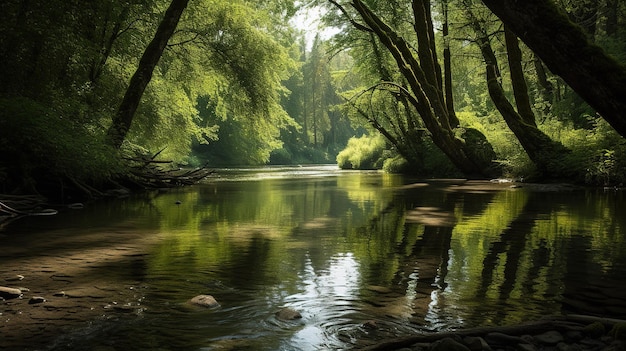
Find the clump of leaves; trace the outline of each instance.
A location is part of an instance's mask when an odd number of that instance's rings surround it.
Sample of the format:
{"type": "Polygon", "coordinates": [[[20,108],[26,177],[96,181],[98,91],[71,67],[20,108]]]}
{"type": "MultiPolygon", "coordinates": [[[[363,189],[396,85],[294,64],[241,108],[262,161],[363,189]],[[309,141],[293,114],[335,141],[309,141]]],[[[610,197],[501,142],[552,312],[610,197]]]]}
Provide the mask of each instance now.
{"type": "Polygon", "coordinates": [[[385,138],[379,135],[375,136],[369,136],[365,135],[361,137],[354,137],[349,139],[347,147],[338,154],[337,159],[338,166],[342,169],[380,169],[384,160],[381,159],[386,148],[386,143],[385,138]]]}

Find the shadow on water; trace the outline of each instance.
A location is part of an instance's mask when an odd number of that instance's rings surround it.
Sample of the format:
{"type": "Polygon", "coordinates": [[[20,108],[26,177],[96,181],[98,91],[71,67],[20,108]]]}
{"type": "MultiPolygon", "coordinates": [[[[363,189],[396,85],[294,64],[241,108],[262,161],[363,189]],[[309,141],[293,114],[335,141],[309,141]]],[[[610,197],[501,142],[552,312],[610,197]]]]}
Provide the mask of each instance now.
{"type": "Polygon", "coordinates": [[[78,350],[328,350],[356,348],[378,340],[421,331],[519,323],[548,314],[579,313],[626,318],[626,303],[621,295],[626,267],[624,203],[622,194],[591,191],[550,192],[511,188],[506,184],[452,180],[423,182],[376,172],[340,172],[333,167],[267,168],[223,171],[222,176],[199,186],[89,206],[85,211],[60,213],[56,218],[13,223],[1,234],[0,285],[25,287],[24,298],[8,300],[0,304],[0,346],[19,349],[78,350]],[[198,294],[212,294],[220,303],[219,309],[192,308],[186,301],[198,294]],[[274,314],[286,306],[301,312],[303,318],[286,322],[274,314]],[[44,296],[46,303],[28,304],[30,296],[44,296]]]}

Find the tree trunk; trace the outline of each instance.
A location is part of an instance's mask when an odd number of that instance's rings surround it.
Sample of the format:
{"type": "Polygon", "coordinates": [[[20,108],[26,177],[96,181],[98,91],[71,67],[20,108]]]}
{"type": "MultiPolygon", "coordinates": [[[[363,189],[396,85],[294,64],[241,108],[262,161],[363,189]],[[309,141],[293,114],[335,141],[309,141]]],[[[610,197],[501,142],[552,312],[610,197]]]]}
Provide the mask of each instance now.
{"type": "Polygon", "coordinates": [[[616,34],[618,29],[619,6],[620,0],[606,0],[606,5],[604,11],[606,17],[605,26],[605,31],[607,36],[612,37],[616,34]]]}
{"type": "Polygon", "coordinates": [[[518,38],[505,26],[505,40],[507,51],[507,55],[513,89],[517,110],[523,122],[536,128],[537,127],[534,113],[532,109],[522,65],[522,53],[519,47],[518,38]]]}
{"type": "MultiPolygon", "coordinates": [[[[552,105],[555,101],[556,102],[553,84],[548,80],[547,74],[544,66],[540,58],[534,55],[533,60],[534,65],[538,83],[541,88],[541,92],[544,100],[552,105]]],[[[548,112],[549,108],[544,108],[544,112],[548,112]]]]}
{"type": "MultiPolygon", "coordinates": [[[[482,150],[478,152],[472,149],[473,145],[456,138],[450,126],[446,107],[443,101],[443,95],[440,88],[441,84],[441,79],[434,76],[432,71],[426,73],[413,54],[413,50],[407,42],[377,16],[360,0],[353,0],[351,4],[372,32],[376,34],[379,39],[392,55],[395,60],[400,72],[407,81],[411,89],[412,95],[408,99],[420,115],[434,142],[448,157],[455,166],[468,177],[485,177],[491,164],[491,154],[482,150]]],[[[413,6],[415,17],[417,35],[419,41],[419,57],[425,60],[424,65],[431,68],[435,67],[431,43],[420,41],[425,39],[429,32],[421,26],[426,24],[428,10],[424,7],[425,3],[420,0],[416,0],[413,6]],[[423,22],[419,28],[417,22],[423,22]]],[[[486,141],[481,139],[480,143],[484,145],[486,141]]],[[[330,1],[338,6],[335,1],[330,1]]],[[[475,140],[474,135],[471,140],[475,140]]]]}
{"type": "Polygon", "coordinates": [[[584,32],[570,21],[551,1],[539,0],[482,0],[484,4],[506,24],[531,50],[537,54],[553,73],[559,75],[571,88],[603,117],[620,134],[626,137],[626,118],[623,113],[626,109],[626,67],[608,55],[599,47],[589,42],[584,32]]]}
{"type": "Polygon", "coordinates": [[[166,46],[168,41],[173,34],[177,26],[181,16],[189,1],[190,0],[172,0],[158,28],[154,37],[145,50],[141,58],[137,69],[131,79],[121,104],[107,133],[110,144],[117,148],[120,148],[131,126],[133,118],[146,87],[150,81],[154,70],[166,46]]]}
{"type": "MultiPolygon", "coordinates": [[[[523,73],[511,74],[512,83],[517,91],[515,97],[520,96],[521,100],[518,104],[524,110],[530,110],[530,116],[523,117],[508,100],[501,84],[501,76],[498,66],[497,58],[492,48],[488,34],[482,26],[481,21],[474,16],[472,12],[468,7],[467,15],[471,25],[477,35],[476,39],[485,61],[486,74],[488,89],[491,99],[505,121],[537,168],[539,177],[562,175],[564,167],[558,163],[562,155],[569,151],[559,143],[555,142],[537,128],[529,103],[527,92],[522,92],[521,89],[526,89],[526,84],[517,80],[524,80],[523,73]]],[[[513,63],[512,72],[521,68],[515,67],[519,62],[521,54],[517,45],[517,38],[513,37],[507,38],[507,45],[508,55],[513,55],[508,60],[513,63]]]]}
{"type": "Polygon", "coordinates": [[[444,43],[443,55],[444,65],[444,87],[445,101],[448,111],[450,124],[452,128],[456,128],[460,126],[460,122],[455,112],[453,95],[452,82],[451,55],[449,42],[448,9],[448,0],[444,0],[442,3],[442,11],[444,18],[442,32],[444,43]]]}

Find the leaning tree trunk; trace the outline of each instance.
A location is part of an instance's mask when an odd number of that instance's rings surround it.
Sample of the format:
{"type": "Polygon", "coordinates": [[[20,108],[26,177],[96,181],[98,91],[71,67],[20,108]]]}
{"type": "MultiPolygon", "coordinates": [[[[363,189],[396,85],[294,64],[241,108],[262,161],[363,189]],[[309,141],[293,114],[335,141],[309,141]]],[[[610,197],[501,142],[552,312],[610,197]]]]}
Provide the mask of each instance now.
{"type": "Polygon", "coordinates": [[[589,42],[584,32],[577,26],[569,21],[566,15],[561,12],[552,1],[540,0],[482,0],[484,4],[506,24],[531,50],[537,54],[553,73],[558,75],[609,123],[613,126],[618,133],[626,138],[626,118],[624,114],[626,110],[626,67],[608,55],[599,47],[589,42]]]}
{"type": "Polygon", "coordinates": [[[146,87],[150,81],[154,70],[170,38],[173,34],[177,26],[181,16],[189,1],[190,0],[172,0],[156,32],[154,37],[145,50],[141,58],[137,69],[131,79],[121,104],[107,133],[110,144],[116,148],[120,148],[131,126],[136,111],[146,87]]]}
{"type": "MultiPolygon", "coordinates": [[[[428,23],[429,3],[424,0],[414,0],[413,7],[415,18],[416,32],[419,41],[418,54],[420,61],[413,55],[413,50],[408,43],[374,13],[360,0],[355,0],[350,3],[359,14],[366,26],[350,21],[355,27],[373,32],[392,55],[400,72],[407,81],[412,93],[408,98],[411,103],[421,116],[425,126],[431,134],[431,138],[436,146],[445,153],[450,160],[461,172],[470,177],[486,177],[489,173],[493,155],[493,150],[482,134],[478,136],[475,131],[468,131],[465,141],[456,138],[450,125],[448,113],[441,89],[441,83],[440,70],[433,50],[432,35],[427,27],[428,23]]],[[[345,9],[334,0],[329,0],[345,13],[345,9]]]]}
{"type": "Polygon", "coordinates": [[[513,87],[513,92],[518,112],[523,122],[536,128],[537,127],[534,113],[532,109],[527,86],[523,70],[522,61],[523,56],[519,46],[518,38],[507,28],[506,24],[504,28],[505,42],[507,50],[507,55],[509,66],[511,79],[513,87]]]}
{"type": "Polygon", "coordinates": [[[506,39],[508,60],[511,67],[511,79],[518,110],[510,103],[501,84],[501,76],[498,66],[497,58],[491,46],[489,36],[481,24],[468,7],[467,16],[477,36],[476,40],[485,61],[486,69],[486,74],[488,89],[491,99],[510,129],[519,141],[531,160],[537,167],[540,177],[551,175],[556,176],[563,175],[565,167],[559,163],[563,155],[569,152],[563,145],[550,139],[547,135],[537,128],[534,115],[531,108],[521,64],[521,52],[519,48],[517,39],[512,33],[508,34],[506,39]]]}

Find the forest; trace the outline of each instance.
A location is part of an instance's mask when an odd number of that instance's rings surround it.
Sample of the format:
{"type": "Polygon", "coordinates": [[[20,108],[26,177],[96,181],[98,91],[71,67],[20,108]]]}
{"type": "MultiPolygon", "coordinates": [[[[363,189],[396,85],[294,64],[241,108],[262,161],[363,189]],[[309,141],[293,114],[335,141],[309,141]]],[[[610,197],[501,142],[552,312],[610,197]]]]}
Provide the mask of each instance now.
{"type": "Polygon", "coordinates": [[[175,184],[182,178],[205,177],[207,169],[247,165],[334,163],[345,169],[377,169],[426,177],[505,178],[542,182],[563,181],[598,186],[622,186],[626,177],[626,65],[626,4],[616,0],[556,0],[552,1],[474,0],[351,1],[145,0],[110,1],[6,0],[0,6],[0,194],[35,194],[60,200],[97,197],[112,189],[147,186],[157,179],[175,184]],[[304,16],[320,13],[318,28],[302,28],[304,16]],[[331,27],[333,36],[322,35],[331,27]]]}

